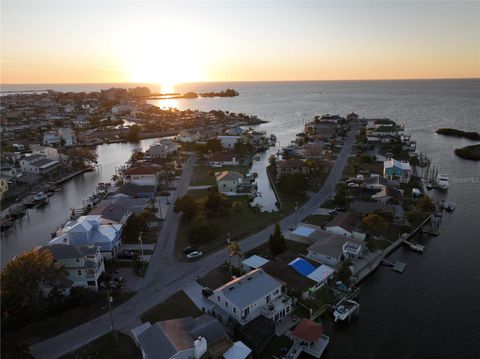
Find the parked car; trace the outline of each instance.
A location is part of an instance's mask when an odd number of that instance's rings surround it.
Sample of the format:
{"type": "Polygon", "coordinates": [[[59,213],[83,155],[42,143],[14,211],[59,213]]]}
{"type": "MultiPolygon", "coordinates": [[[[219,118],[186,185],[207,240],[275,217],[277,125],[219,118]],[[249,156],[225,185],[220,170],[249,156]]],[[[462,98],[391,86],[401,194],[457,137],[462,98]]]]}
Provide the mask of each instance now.
{"type": "Polygon", "coordinates": [[[202,290],[202,295],[206,297],[210,297],[209,296],[213,295],[213,290],[207,287],[204,287],[202,290]]]}
{"type": "Polygon", "coordinates": [[[201,257],[204,254],[200,251],[195,251],[190,253],[186,255],[187,259],[193,259],[201,257]]]}
{"type": "Polygon", "coordinates": [[[331,210],[327,213],[329,213],[329,215],[336,215],[339,213],[335,210],[331,210]]]}
{"type": "Polygon", "coordinates": [[[183,252],[186,256],[187,255],[193,252],[197,251],[199,250],[195,247],[189,246],[185,248],[184,248],[183,252]]]}
{"type": "Polygon", "coordinates": [[[134,253],[130,251],[126,250],[122,250],[117,256],[118,258],[127,259],[132,259],[134,255],[134,253]]]}

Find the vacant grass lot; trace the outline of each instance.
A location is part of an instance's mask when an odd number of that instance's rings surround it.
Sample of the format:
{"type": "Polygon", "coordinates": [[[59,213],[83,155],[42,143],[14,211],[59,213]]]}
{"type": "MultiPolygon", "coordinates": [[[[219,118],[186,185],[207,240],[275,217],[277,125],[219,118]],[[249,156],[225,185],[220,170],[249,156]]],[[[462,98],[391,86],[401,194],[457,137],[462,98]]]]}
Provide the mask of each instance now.
{"type": "Polygon", "coordinates": [[[191,316],[195,318],[203,314],[183,291],[184,290],[180,290],[167,299],[167,300],[142,314],[141,318],[142,322],[148,321],[152,323],[159,321],[169,320],[174,319],[191,316]]]}
{"type": "Polygon", "coordinates": [[[231,280],[230,274],[228,270],[225,266],[222,265],[209,272],[198,280],[201,285],[208,288],[215,289],[223,285],[231,280]]]}
{"type": "Polygon", "coordinates": [[[279,337],[274,335],[273,337],[266,346],[261,353],[261,358],[269,359],[272,358],[279,358],[289,350],[292,345],[292,341],[288,337],[284,336],[279,337]],[[283,350],[283,353],[280,352],[283,350]]]}
{"type": "Polygon", "coordinates": [[[82,359],[86,358],[119,359],[139,359],[143,357],[140,350],[129,336],[119,332],[117,332],[117,339],[112,333],[106,334],[92,342],[72,352],[61,357],[61,359],[82,359]]]}
{"type": "Polygon", "coordinates": [[[310,215],[303,220],[303,222],[314,225],[322,227],[323,226],[330,221],[333,217],[334,216],[326,215],[310,215]]]}

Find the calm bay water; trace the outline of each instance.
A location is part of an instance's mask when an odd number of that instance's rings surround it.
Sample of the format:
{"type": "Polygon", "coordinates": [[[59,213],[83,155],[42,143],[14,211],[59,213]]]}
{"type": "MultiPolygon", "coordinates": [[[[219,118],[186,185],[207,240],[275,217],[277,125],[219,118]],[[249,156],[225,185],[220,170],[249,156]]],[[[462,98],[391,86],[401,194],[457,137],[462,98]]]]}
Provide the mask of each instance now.
{"type": "MultiPolygon", "coordinates": [[[[365,117],[387,117],[406,125],[406,130],[418,143],[417,150],[428,154],[439,169],[450,175],[450,187],[446,195],[433,191],[433,195],[457,203],[456,212],[444,216],[440,236],[426,240],[427,248],[423,256],[401,248],[390,257],[408,263],[405,271],[402,275],[382,267],[362,284],[360,318],[347,325],[326,323],[326,330],[331,339],[326,358],[478,358],[480,346],[480,163],[461,159],[454,155],[453,149],[473,143],[467,140],[440,136],[433,131],[441,127],[452,127],[464,130],[480,131],[480,80],[425,80],[421,81],[397,81],[226,83],[186,84],[175,87],[176,92],[196,91],[200,92],[233,88],[240,92],[240,96],[233,98],[186,99],[150,102],[158,105],[205,110],[220,109],[257,115],[270,122],[258,128],[276,134],[282,146],[287,145],[303,127],[303,123],[315,115],[327,113],[344,115],[353,111],[365,117]]],[[[96,183],[108,180],[113,173],[114,166],[122,164],[128,157],[133,146],[129,144],[100,145],[97,149],[102,167],[101,171],[79,177],[65,184],[64,191],[55,194],[43,214],[39,211],[30,215],[30,225],[19,227],[1,241],[2,262],[19,252],[47,242],[52,231],[68,216],[67,209],[74,206],[93,191],[96,183]]],[[[24,85],[23,89],[54,89],[62,91],[88,91],[111,87],[111,85],[24,85]]],[[[3,85],[2,90],[21,88],[3,85]]],[[[147,146],[152,140],[142,141],[142,146],[147,146]]],[[[125,83],[114,86],[130,86],[125,83]]]]}

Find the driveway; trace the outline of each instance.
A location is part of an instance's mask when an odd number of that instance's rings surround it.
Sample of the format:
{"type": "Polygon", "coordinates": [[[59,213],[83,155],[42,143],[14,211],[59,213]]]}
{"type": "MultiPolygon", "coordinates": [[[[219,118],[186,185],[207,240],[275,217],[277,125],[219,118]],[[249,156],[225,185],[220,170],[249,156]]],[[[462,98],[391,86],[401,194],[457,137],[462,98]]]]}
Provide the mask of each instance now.
{"type": "Polygon", "coordinates": [[[182,289],[187,295],[200,310],[207,312],[214,308],[214,304],[201,293],[203,288],[198,282],[194,281],[188,284],[182,289]]]}
{"type": "MultiPolygon", "coordinates": [[[[175,240],[181,216],[173,211],[172,206],[169,206],[166,218],[159,235],[156,248],[151,258],[150,264],[139,291],[135,296],[112,311],[116,329],[132,328],[138,322],[138,318],[142,313],[164,301],[173,294],[197,279],[197,275],[202,276],[223,263],[227,257],[227,250],[223,249],[192,263],[179,262],[175,259],[174,252],[175,240]]],[[[106,314],[61,334],[31,346],[30,350],[35,357],[49,359],[56,358],[76,349],[105,334],[111,330],[110,317],[106,314]]],[[[336,184],[341,179],[344,168],[360,124],[353,125],[345,144],[338,156],[327,179],[319,192],[315,193],[297,212],[299,218],[303,218],[312,213],[325,201],[334,194],[336,184]]],[[[172,203],[187,192],[194,165],[196,159],[194,155],[187,160],[177,187],[171,198],[172,203]]],[[[267,242],[269,235],[273,232],[274,224],[265,229],[241,241],[240,246],[243,252],[249,250],[267,242]]],[[[280,221],[281,230],[285,231],[295,223],[296,214],[292,213],[280,221]]]]}

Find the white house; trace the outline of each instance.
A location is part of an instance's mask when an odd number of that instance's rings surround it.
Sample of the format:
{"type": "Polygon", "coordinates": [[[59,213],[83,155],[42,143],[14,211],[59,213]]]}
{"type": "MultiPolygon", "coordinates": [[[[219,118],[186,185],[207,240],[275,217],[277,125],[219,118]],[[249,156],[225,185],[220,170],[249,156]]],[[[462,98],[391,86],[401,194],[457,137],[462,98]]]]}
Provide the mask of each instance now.
{"type": "Polygon", "coordinates": [[[184,143],[192,142],[196,142],[201,136],[199,132],[195,133],[192,133],[188,131],[182,131],[182,132],[178,134],[175,138],[176,141],[184,143]]]}
{"type": "Polygon", "coordinates": [[[223,171],[221,172],[216,172],[215,175],[219,192],[226,193],[237,193],[238,186],[242,183],[243,175],[237,172],[233,171],[223,171]]]}
{"type": "Polygon", "coordinates": [[[52,253],[54,262],[63,266],[68,273],[68,278],[72,283],[72,287],[76,287],[79,286],[95,290],[98,290],[98,280],[101,274],[105,272],[104,261],[100,251],[100,247],[92,245],[83,246],[79,246],[64,244],[53,244],[42,247],[41,250],[45,250],[52,253]]]}
{"type": "Polygon", "coordinates": [[[101,224],[101,215],[88,215],[86,216],[82,216],[77,220],[67,222],[62,228],[57,231],[57,237],[53,238],[49,244],[69,244],[79,246],[94,245],[100,247],[101,254],[106,259],[110,259],[115,256],[119,248],[122,225],[120,224],[113,224],[105,225],[101,224]]]}
{"type": "Polygon", "coordinates": [[[64,145],[67,146],[72,146],[76,144],[77,142],[75,134],[73,130],[69,128],[58,128],[58,136],[62,139],[64,140],[64,145]]]}
{"type": "MultiPolygon", "coordinates": [[[[148,322],[142,324],[132,329],[131,331],[134,342],[138,345],[141,350],[143,359],[193,359],[210,358],[212,353],[208,351],[210,346],[214,352],[220,352],[225,351],[232,346],[232,342],[228,337],[221,323],[214,317],[208,314],[204,314],[196,318],[188,317],[162,321],[152,324],[148,322]]],[[[217,358],[220,356],[213,356],[217,358]]]]}
{"type": "Polygon", "coordinates": [[[59,162],[55,160],[51,160],[46,158],[42,155],[38,154],[32,154],[34,155],[27,156],[20,161],[20,166],[22,171],[25,172],[33,173],[42,175],[47,174],[54,170],[59,166],[59,162]]]}
{"type": "Polygon", "coordinates": [[[238,159],[234,153],[224,152],[216,152],[208,156],[208,165],[211,167],[219,168],[225,166],[237,166],[240,164],[239,163],[238,159]]]}
{"type": "Polygon", "coordinates": [[[41,155],[46,158],[53,161],[57,161],[61,163],[62,162],[68,159],[68,156],[59,153],[57,149],[52,147],[46,146],[37,145],[33,145],[31,146],[32,154],[35,155],[41,155]]]}
{"type": "Polygon", "coordinates": [[[218,141],[219,139],[223,147],[228,149],[232,149],[234,148],[236,143],[241,139],[241,136],[218,136],[218,141]]]}
{"type": "Polygon", "coordinates": [[[360,240],[364,240],[366,238],[366,234],[359,229],[358,226],[361,220],[360,216],[354,213],[350,212],[345,212],[337,215],[329,222],[325,226],[325,231],[341,235],[345,237],[352,238],[360,240]]]}
{"type": "Polygon", "coordinates": [[[215,305],[214,309],[216,316],[224,322],[231,318],[242,325],[246,324],[260,315],[263,315],[269,319],[279,321],[290,313],[292,306],[292,299],[282,292],[282,284],[268,274],[261,267],[233,280],[214,290],[214,292],[209,298],[215,305]]]}
{"type": "Polygon", "coordinates": [[[131,183],[135,185],[142,186],[156,186],[158,182],[159,174],[159,168],[151,166],[141,166],[137,167],[131,167],[127,169],[124,175],[124,179],[125,183],[131,183]]]}
{"type": "Polygon", "coordinates": [[[178,153],[179,145],[175,143],[170,140],[163,140],[156,144],[151,145],[149,149],[146,151],[145,156],[148,158],[165,158],[170,155],[174,155],[174,154],[178,153]]]}
{"type": "Polygon", "coordinates": [[[60,138],[57,132],[53,131],[46,131],[43,136],[43,144],[51,146],[59,146],[61,141],[60,142],[60,138]]]}

